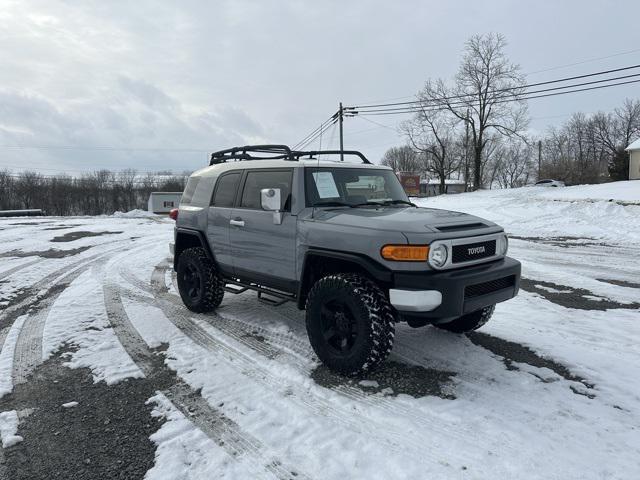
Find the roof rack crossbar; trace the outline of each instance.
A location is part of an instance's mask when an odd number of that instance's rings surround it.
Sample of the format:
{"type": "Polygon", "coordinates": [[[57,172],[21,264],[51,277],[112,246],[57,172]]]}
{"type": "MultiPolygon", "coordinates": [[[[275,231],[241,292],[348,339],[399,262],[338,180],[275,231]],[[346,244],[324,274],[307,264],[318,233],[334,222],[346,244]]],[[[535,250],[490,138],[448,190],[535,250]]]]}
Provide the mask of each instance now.
{"type": "Polygon", "coordinates": [[[307,156],[311,157],[315,155],[353,155],[359,157],[365,165],[371,163],[361,152],[353,150],[325,150],[303,151],[292,150],[286,145],[277,145],[249,145],[240,147],[236,147],[218,151],[211,154],[211,159],[209,165],[224,163],[230,160],[240,161],[253,160],[275,160],[279,159],[293,161],[297,161],[302,157],[307,156]],[[267,154],[272,154],[268,156],[259,156],[253,155],[250,153],[267,154]]]}

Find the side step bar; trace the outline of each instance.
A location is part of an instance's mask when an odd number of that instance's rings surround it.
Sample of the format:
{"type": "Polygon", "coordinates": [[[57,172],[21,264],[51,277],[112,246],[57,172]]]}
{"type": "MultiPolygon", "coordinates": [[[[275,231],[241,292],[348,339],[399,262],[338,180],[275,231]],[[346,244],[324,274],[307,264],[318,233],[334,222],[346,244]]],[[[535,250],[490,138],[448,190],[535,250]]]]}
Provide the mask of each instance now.
{"type": "Polygon", "coordinates": [[[258,300],[263,303],[272,306],[279,306],[289,301],[296,301],[296,297],[293,295],[281,292],[252,283],[247,283],[231,279],[224,279],[226,284],[224,288],[225,291],[233,294],[239,294],[249,290],[256,291],[258,296],[258,300]]]}

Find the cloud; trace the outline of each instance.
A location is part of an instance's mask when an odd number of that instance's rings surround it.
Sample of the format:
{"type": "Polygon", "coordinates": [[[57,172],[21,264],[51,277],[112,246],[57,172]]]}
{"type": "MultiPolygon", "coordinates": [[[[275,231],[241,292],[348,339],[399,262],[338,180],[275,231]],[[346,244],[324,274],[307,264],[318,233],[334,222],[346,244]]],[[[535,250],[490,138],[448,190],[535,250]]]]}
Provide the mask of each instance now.
{"type": "MultiPolygon", "coordinates": [[[[0,165],[77,169],[132,165],[147,169],[195,168],[206,164],[205,153],[88,150],[91,145],[127,148],[214,149],[253,142],[296,143],[337,109],[338,104],[411,97],[429,77],[449,77],[456,71],[463,43],[471,34],[494,30],[507,35],[510,58],[528,72],[628,50],[639,41],[635,20],[640,14],[640,3],[623,0],[615,9],[626,12],[612,24],[603,22],[609,7],[601,3],[572,0],[529,8],[520,2],[493,0],[479,3],[369,0],[308,2],[289,0],[234,0],[167,2],[76,2],[61,0],[0,0],[0,66],[0,140],[5,144],[81,145],[85,150],[2,149],[0,165]]],[[[626,95],[634,95],[633,87],[531,102],[532,117],[559,116],[579,109],[590,111],[616,107],[626,95]]],[[[376,161],[387,148],[405,141],[391,129],[379,128],[356,117],[345,120],[345,146],[360,149],[376,161]]],[[[630,63],[630,55],[532,76],[534,82],[630,63]]],[[[323,138],[323,146],[337,147],[336,131],[329,131],[323,138]]],[[[381,122],[394,128],[400,117],[375,117],[381,122]]],[[[543,130],[547,124],[535,124],[531,127],[543,130]]]]}

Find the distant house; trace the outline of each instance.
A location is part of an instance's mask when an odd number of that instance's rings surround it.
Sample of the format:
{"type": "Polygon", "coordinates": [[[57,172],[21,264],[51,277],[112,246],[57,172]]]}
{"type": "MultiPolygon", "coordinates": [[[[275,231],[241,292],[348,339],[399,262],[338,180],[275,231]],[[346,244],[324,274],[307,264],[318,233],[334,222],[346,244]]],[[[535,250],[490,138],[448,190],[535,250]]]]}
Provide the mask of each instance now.
{"type": "Polygon", "coordinates": [[[640,138],[630,144],[626,149],[627,152],[628,150],[630,155],[629,166],[629,179],[632,180],[636,179],[640,179],[640,138]]]}
{"type": "MultiPolygon", "coordinates": [[[[428,196],[440,195],[439,187],[441,182],[437,179],[424,179],[420,181],[420,189],[421,195],[428,196]]],[[[465,190],[465,183],[463,180],[447,179],[445,181],[445,193],[450,194],[463,193],[465,190]]]]}
{"type": "Polygon", "coordinates": [[[169,213],[171,209],[178,208],[182,194],[182,192],[152,192],[148,201],[148,211],[154,213],[169,213]]]}

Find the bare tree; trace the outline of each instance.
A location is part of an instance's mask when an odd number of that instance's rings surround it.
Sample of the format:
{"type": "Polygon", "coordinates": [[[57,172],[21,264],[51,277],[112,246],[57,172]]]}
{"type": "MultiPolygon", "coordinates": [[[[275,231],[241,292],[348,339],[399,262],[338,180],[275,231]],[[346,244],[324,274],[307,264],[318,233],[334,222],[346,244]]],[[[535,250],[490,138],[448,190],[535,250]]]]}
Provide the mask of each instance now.
{"type": "Polygon", "coordinates": [[[422,170],[437,177],[439,181],[439,193],[443,194],[446,190],[445,180],[454,172],[459,170],[460,164],[460,158],[455,155],[454,149],[456,145],[456,133],[451,122],[442,111],[423,108],[409,121],[402,124],[401,128],[407,137],[412,148],[420,154],[423,164],[422,170]]]}
{"type": "Polygon", "coordinates": [[[416,152],[409,146],[406,145],[404,146],[396,147],[392,147],[385,152],[381,161],[381,164],[391,167],[395,172],[417,172],[420,168],[420,161],[416,152]]]}
{"type": "Polygon", "coordinates": [[[497,168],[495,178],[501,188],[511,188],[520,187],[528,183],[533,170],[533,150],[530,142],[518,141],[516,140],[500,146],[496,155],[500,160],[497,168]]]}
{"type": "Polygon", "coordinates": [[[474,189],[481,188],[483,152],[489,140],[488,136],[491,132],[510,137],[521,136],[528,123],[527,107],[523,97],[525,80],[518,65],[511,63],[505,54],[506,40],[502,35],[491,33],[484,35],[475,35],[467,41],[462,61],[453,86],[449,87],[442,79],[435,81],[428,80],[419,97],[423,109],[444,109],[459,121],[468,125],[470,130],[470,145],[473,151],[474,189]]]}

